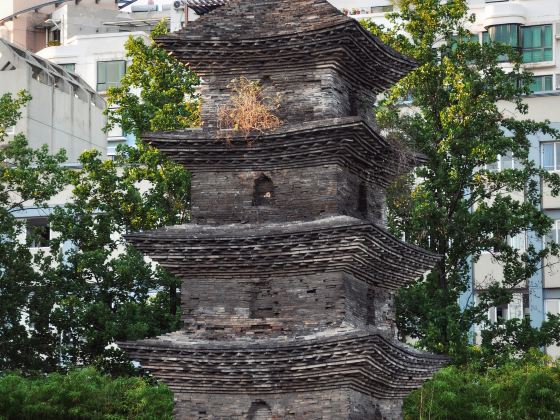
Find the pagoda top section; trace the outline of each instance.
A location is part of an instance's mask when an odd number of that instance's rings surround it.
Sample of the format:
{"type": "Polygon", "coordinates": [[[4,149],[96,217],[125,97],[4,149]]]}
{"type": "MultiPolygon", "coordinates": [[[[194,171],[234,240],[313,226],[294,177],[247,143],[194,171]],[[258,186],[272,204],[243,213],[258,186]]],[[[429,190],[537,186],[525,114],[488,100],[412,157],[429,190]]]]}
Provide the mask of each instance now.
{"type": "Polygon", "coordinates": [[[325,0],[234,0],[225,2],[221,0],[192,2],[208,11],[198,19],[189,23],[183,30],[157,38],[158,43],[201,76],[210,75],[233,75],[291,70],[298,68],[337,67],[349,79],[359,83],[378,93],[394,84],[416,66],[414,61],[396,52],[366,30],[355,20],[346,16],[325,0]]]}

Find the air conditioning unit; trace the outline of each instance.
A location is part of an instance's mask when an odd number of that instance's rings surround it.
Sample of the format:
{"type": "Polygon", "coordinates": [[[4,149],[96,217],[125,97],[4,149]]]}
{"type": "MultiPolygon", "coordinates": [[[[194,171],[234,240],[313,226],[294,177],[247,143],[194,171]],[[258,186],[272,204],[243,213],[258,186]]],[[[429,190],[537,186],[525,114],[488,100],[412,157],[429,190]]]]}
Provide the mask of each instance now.
{"type": "Polygon", "coordinates": [[[183,9],[184,6],[183,5],[182,1],[178,0],[175,0],[173,4],[174,9],[179,10],[179,9],[183,9]]]}

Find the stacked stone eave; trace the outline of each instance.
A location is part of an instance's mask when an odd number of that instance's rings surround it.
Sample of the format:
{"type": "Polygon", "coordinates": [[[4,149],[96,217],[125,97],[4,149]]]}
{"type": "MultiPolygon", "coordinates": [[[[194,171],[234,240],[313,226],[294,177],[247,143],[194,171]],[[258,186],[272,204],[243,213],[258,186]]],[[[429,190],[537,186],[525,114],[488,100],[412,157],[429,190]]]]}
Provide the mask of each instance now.
{"type": "Polygon", "coordinates": [[[156,41],[166,49],[177,59],[187,65],[203,78],[218,74],[222,76],[237,76],[241,73],[291,71],[308,69],[312,67],[334,68],[350,82],[359,84],[377,94],[396,83],[416,66],[416,62],[400,54],[379,41],[377,37],[373,36],[356,21],[349,18],[334,22],[329,26],[324,26],[295,33],[243,38],[232,38],[228,32],[212,34],[205,38],[197,30],[204,25],[204,16],[180,32],[159,37],[156,41]]]}
{"type": "Polygon", "coordinates": [[[375,224],[349,216],[337,216],[313,221],[296,223],[267,223],[243,225],[236,224],[223,226],[185,225],[142,233],[129,234],[125,237],[139,250],[180,278],[254,278],[307,273],[345,272],[373,286],[394,290],[407,285],[425,273],[439,261],[439,256],[415,246],[400,241],[375,224]]]}
{"type": "Polygon", "coordinates": [[[345,117],[310,121],[297,124],[287,124],[274,131],[246,137],[233,132],[196,129],[167,132],[147,133],[143,136],[144,140],[160,150],[171,159],[191,170],[200,171],[210,170],[235,171],[245,170],[264,171],[275,169],[284,169],[335,163],[347,168],[366,182],[386,188],[398,175],[403,173],[420,160],[418,156],[411,156],[397,149],[359,117],[345,117]]]}
{"type": "Polygon", "coordinates": [[[379,334],[359,332],[337,333],[335,337],[301,336],[298,340],[288,341],[284,338],[263,340],[259,342],[186,340],[184,335],[175,333],[165,335],[156,340],[143,340],[132,346],[128,343],[123,343],[128,353],[158,378],[163,380],[174,392],[264,394],[312,392],[347,388],[382,399],[402,399],[433,375],[434,367],[441,367],[446,360],[441,357],[416,351],[379,334]]]}

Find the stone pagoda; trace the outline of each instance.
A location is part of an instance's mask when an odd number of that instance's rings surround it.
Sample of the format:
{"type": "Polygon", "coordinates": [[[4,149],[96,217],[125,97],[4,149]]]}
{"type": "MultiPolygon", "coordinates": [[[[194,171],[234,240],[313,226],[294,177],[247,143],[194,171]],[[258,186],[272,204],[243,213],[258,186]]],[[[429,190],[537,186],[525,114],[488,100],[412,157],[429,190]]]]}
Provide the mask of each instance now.
{"type": "Polygon", "coordinates": [[[192,172],[192,224],[129,235],[127,239],[145,254],[182,279],[182,330],[159,337],[121,344],[131,357],[170,387],[175,396],[175,418],[184,419],[400,419],[402,398],[418,387],[446,362],[442,357],[417,352],[396,339],[394,292],[432,268],[440,257],[396,239],[384,230],[385,188],[396,176],[404,160],[391,144],[376,132],[372,106],[376,96],[412,70],[416,64],[388,47],[324,0],[193,0],[189,3],[202,16],[178,32],[159,38],[158,43],[201,76],[203,128],[145,135],[144,139],[192,172]],[[280,94],[281,104],[276,115],[285,123],[279,128],[251,138],[250,146],[242,134],[225,142],[218,126],[218,109],[229,102],[231,81],[242,76],[260,82],[266,95],[280,94]]]}

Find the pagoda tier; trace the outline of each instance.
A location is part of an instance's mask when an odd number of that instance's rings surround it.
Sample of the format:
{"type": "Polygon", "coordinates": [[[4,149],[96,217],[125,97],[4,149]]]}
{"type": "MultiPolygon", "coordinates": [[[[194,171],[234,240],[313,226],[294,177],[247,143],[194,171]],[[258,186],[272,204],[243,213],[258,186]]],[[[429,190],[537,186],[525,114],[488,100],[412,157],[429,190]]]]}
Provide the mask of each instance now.
{"type": "Polygon", "coordinates": [[[389,341],[381,335],[356,331],[345,332],[341,331],[324,337],[311,336],[290,340],[267,339],[256,342],[238,341],[220,343],[196,341],[179,332],[137,342],[132,346],[128,343],[120,343],[143,366],[165,381],[172,390],[179,393],[189,392],[215,394],[234,394],[241,390],[246,394],[268,394],[309,392],[347,388],[378,399],[393,399],[402,398],[418,387],[446,362],[446,358],[416,351],[393,341],[389,341]]]}
{"type": "MultiPolygon", "coordinates": [[[[374,93],[379,93],[391,86],[415,67],[414,61],[404,57],[380,42],[351,18],[342,19],[327,26],[320,26],[311,29],[287,33],[281,30],[275,31],[273,36],[268,35],[264,40],[257,34],[247,33],[252,37],[232,39],[228,30],[218,30],[207,38],[201,38],[198,29],[204,23],[205,17],[188,25],[186,30],[157,38],[158,43],[166,48],[177,59],[187,64],[201,77],[212,76],[217,74],[235,77],[244,73],[273,71],[275,73],[282,71],[306,70],[317,66],[326,68],[333,67],[355,84],[363,84],[374,93]]],[[[216,19],[216,13],[208,16],[216,19]]]]}
{"type": "Polygon", "coordinates": [[[350,217],[339,216],[311,222],[279,224],[233,225],[212,227],[192,224],[144,233],[128,234],[127,239],[140,251],[180,278],[189,279],[183,284],[182,295],[183,332],[193,339],[216,340],[234,340],[242,336],[267,337],[291,337],[307,334],[328,333],[335,328],[368,328],[391,338],[395,336],[393,297],[394,290],[410,282],[423,274],[440,259],[435,255],[399,241],[374,224],[350,217]]]}
{"type": "Polygon", "coordinates": [[[376,225],[353,217],[339,216],[310,222],[248,225],[238,224],[213,227],[195,224],[178,226],[144,233],[129,234],[125,237],[140,251],[181,278],[192,278],[229,279],[233,276],[237,278],[264,278],[275,275],[311,274],[335,272],[344,272],[369,285],[393,290],[408,284],[432,268],[441,259],[437,255],[398,240],[376,225]]]}
{"type": "Polygon", "coordinates": [[[242,77],[260,81],[264,96],[274,97],[280,95],[282,105],[277,113],[279,118],[290,123],[335,117],[358,116],[373,123],[372,107],[378,94],[399,80],[415,67],[415,62],[388,47],[362,27],[358,22],[344,15],[326,1],[318,0],[232,1],[204,15],[178,32],[160,37],[156,40],[180,61],[186,64],[201,77],[200,92],[203,98],[201,112],[205,126],[211,128],[219,126],[217,119],[218,108],[226,104],[230,96],[232,79],[242,77]]]}
{"type": "Polygon", "coordinates": [[[249,146],[245,137],[234,137],[231,132],[194,129],[172,132],[146,134],[144,139],[192,172],[192,216],[194,222],[210,224],[303,221],[339,215],[347,215],[383,224],[385,212],[385,188],[395,177],[421,159],[407,155],[398,150],[358,117],[347,117],[284,125],[273,132],[251,137],[249,146]],[[259,204],[259,194],[266,193],[259,184],[268,183],[268,199],[259,204]]]}

